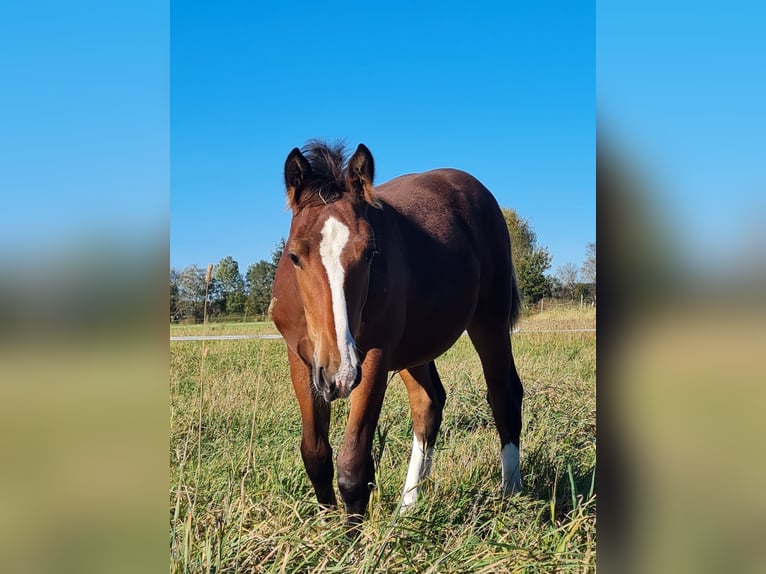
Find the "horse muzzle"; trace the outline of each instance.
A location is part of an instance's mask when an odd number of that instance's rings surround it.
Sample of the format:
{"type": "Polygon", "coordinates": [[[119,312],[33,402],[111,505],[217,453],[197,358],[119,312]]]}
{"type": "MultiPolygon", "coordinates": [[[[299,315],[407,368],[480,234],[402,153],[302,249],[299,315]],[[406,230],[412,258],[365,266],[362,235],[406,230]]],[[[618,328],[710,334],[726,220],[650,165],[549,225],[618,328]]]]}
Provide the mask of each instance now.
{"type": "Polygon", "coordinates": [[[330,403],[337,398],[343,399],[348,397],[353,390],[358,386],[361,381],[362,370],[361,365],[353,366],[342,365],[335,374],[330,374],[326,368],[317,366],[316,365],[312,371],[314,387],[322,396],[326,402],[330,403]]]}

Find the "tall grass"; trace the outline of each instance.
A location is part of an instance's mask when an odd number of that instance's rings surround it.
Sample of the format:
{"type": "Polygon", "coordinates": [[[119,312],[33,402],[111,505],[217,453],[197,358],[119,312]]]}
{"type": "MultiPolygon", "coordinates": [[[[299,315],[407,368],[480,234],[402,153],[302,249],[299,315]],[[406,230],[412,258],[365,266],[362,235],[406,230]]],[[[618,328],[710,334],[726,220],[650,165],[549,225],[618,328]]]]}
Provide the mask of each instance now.
{"type": "MultiPolygon", "coordinates": [[[[520,333],[513,336],[514,354],[525,386],[524,427],[522,438],[522,494],[509,499],[500,496],[500,446],[485,397],[486,389],[476,353],[465,336],[437,362],[448,396],[432,472],[415,508],[404,516],[397,513],[412,441],[406,390],[396,376],[390,383],[377,431],[373,452],[376,463],[376,485],[359,539],[349,542],[341,511],[320,513],[299,453],[300,415],[291,387],[283,341],[269,339],[171,343],[171,468],[170,497],[171,572],[399,572],[501,572],[592,571],[595,567],[595,335],[591,333],[520,333]],[[203,417],[199,419],[200,367],[205,360],[203,417]],[[187,471],[200,465],[198,477],[187,471]],[[203,360],[203,344],[210,348],[203,360]]],[[[334,402],[331,440],[336,452],[342,442],[348,402],[334,402]]]]}
{"type": "Polygon", "coordinates": [[[596,328],[596,307],[586,306],[581,307],[579,302],[564,302],[545,299],[545,310],[541,312],[535,307],[525,309],[520,320],[519,327],[523,330],[558,329],[583,329],[596,328]]]}

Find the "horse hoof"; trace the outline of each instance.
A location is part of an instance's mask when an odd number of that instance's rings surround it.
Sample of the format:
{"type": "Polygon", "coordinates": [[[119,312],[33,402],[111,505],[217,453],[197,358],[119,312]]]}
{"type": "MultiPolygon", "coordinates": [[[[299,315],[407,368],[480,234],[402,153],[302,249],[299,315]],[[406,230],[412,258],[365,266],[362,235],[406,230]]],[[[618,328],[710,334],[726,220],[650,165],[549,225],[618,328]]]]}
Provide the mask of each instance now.
{"type": "Polygon", "coordinates": [[[503,492],[504,496],[510,497],[518,495],[521,493],[521,483],[519,479],[518,479],[503,484],[503,492]]]}

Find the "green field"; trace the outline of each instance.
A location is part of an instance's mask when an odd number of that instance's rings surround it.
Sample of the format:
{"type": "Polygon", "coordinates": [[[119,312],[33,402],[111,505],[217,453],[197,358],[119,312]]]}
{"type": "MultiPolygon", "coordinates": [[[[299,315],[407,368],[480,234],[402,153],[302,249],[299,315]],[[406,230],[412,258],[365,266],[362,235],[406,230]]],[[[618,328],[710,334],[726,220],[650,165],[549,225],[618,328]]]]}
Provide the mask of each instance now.
{"type": "MultiPolygon", "coordinates": [[[[300,416],[289,379],[284,343],[279,340],[238,340],[171,343],[170,500],[171,572],[427,572],[589,572],[595,570],[596,516],[593,476],[595,469],[595,333],[524,333],[512,336],[518,370],[525,385],[521,465],[523,494],[509,499],[500,496],[500,446],[485,397],[486,390],[477,356],[466,336],[436,362],[448,395],[431,475],[414,510],[400,517],[398,510],[413,438],[404,384],[395,376],[389,385],[373,451],[376,462],[376,485],[359,539],[348,542],[341,512],[320,514],[299,454],[300,416]]],[[[595,327],[595,309],[557,309],[522,319],[521,329],[595,327]]],[[[206,334],[276,333],[271,324],[207,325],[206,334]]],[[[335,401],[330,439],[337,453],[342,439],[348,403],[335,401]]],[[[202,334],[202,326],[173,326],[172,335],[202,334]]]]}
{"type": "Polygon", "coordinates": [[[279,332],[271,321],[266,322],[231,322],[213,323],[205,325],[201,324],[179,324],[170,326],[170,336],[198,336],[203,334],[203,332],[207,335],[243,335],[274,334],[279,332]]]}

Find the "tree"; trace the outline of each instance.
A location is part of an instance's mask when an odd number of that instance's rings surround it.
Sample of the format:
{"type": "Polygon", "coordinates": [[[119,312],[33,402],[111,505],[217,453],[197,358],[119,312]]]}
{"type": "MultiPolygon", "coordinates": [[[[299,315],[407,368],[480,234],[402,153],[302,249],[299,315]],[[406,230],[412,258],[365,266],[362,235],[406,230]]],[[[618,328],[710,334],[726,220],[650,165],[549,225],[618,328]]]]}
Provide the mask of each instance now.
{"type": "Polygon", "coordinates": [[[284,250],[285,244],[285,239],[281,238],[272,253],[272,258],[271,263],[263,260],[249,266],[246,274],[246,278],[248,293],[246,304],[246,309],[249,314],[261,315],[266,315],[270,306],[275,275],[278,264],[284,250]]]}
{"type": "Polygon", "coordinates": [[[570,262],[563,265],[559,266],[556,272],[556,277],[561,284],[562,290],[565,296],[573,301],[575,294],[574,294],[576,282],[577,284],[578,268],[572,263],[570,262]]]}
{"type": "Polygon", "coordinates": [[[591,297],[595,305],[596,297],[596,242],[586,244],[586,258],[581,269],[581,276],[584,283],[588,285],[587,296],[591,297]]]}
{"type": "Polygon", "coordinates": [[[264,260],[260,261],[249,266],[246,274],[246,278],[248,289],[248,295],[246,303],[247,314],[265,315],[270,304],[274,273],[272,264],[264,260]]]}
{"type": "Polygon", "coordinates": [[[583,282],[596,284],[596,242],[586,244],[586,258],[581,269],[581,274],[583,282]]]}
{"type": "Polygon", "coordinates": [[[552,258],[546,248],[537,247],[525,258],[516,267],[518,286],[525,300],[531,304],[535,304],[540,301],[543,297],[550,296],[552,292],[552,288],[550,280],[545,275],[545,271],[550,268],[552,258]]]}
{"type": "Polygon", "coordinates": [[[543,296],[550,296],[552,289],[551,280],[545,276],[545,272],[550,268],[552,258],[545,247],[538,246],[536,233],[529,222],[520,216],[511,208],[502,208],[502,212],[510,235],[512,256],[517,276],[517,281],[523,300],[530,304],[536,304],[543,296]]]}
{"type": "Polygon", "coordinates": [[[214,275],[216,280],[215,291],[215,297],[220,303],[222,312],[227,313],[241,313],[244,311],[245,295],[245,284],[239,270],[238,262],[234,260],[230,255],[221,260],[215,269],[214,275]]]}
{"type": "Polygon", "coordinates": [[[547,276],[551,291],[551,296],[554,298],[561,299],[566,298],[567,294],[565,289],[561,281],[558,277],[549,275],[547,276]]]}
{"type": "Polygon", "coordinates": [[[196,319],[200,320],[204,317],[205,283],[205,278],[206,272],[194,264],[182,270],[177,276],[178,292],[178,311],[196,319]]]}
{"type": "Polygon", "coordinates": [[[575,286],[574,291],[574,295],[575,299],[587,299],[590,304],[591,301],[595,303],[595,292],[593,288],[594,284],[578,282],[575,286]]]}
{"type": "Polygon", "coordinates": [[[169,296],[169,309],[171,317],[176,316],[179,312],[178,306],[179,302],[179,295],[180,291],[179,286],[179,272],[176,268],[171,268],[170,273],[169,296]]]}
{"type": "Polygon", "coordinates": [[[510,235],[512,256],[515,265],[518,265],[532,253],[537,243],[537,236],[528,221],[520,217],[514,209],[510,208],[502,208],[502,212],[510,235]]]}
{"type": "Polygon", "coordinates": [[[284,237],[282,237],[275,247],[274,251],[272,253],[272,264],[274,272],[275,273],[280,260],[284,250],[286,242],[284,237]]]}

